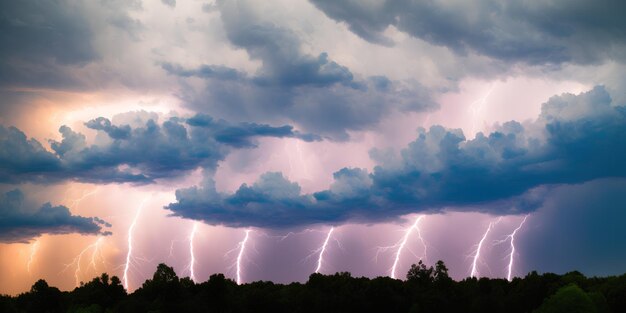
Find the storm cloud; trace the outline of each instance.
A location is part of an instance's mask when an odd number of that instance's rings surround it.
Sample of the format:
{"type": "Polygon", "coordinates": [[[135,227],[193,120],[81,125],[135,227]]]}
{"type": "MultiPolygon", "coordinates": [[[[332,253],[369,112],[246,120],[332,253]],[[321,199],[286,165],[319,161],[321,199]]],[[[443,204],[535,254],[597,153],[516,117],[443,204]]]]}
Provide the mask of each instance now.
{"type": "Polygon", "coordinates": [[[187,119],[175,117],[170,118],[160,124],[153,119],[142,121],[139,126],[115,125],[109,120],[102,117],[87,122],[83,125],[99,132],[102,136],[97,137],[96,143],[89,145],[84,135],[64,125],[58,129],[62,136],[62,141],[49,140],[51,152],[35,139],[30,139],[17,128],[0,126],[0,183],[39,182],[44,183],[62,180],[73,180],[94,183],[152,183],[155,179],[179,176],[197,168],[215,169],[217,165],[232,149],[256,147],[256,137],[298,138],[307,141],[322,140],[318,135],[300,133],[288,125],[277,127],[261,124],[250,123],[232,124],[222,120],[216,120],[209,116],[199,114],[187,119]]]}
{"type": "Polygon", "coordinates": [[[412,36],[436,45],[447,47],[461,55],[471,52],[510,62],[520,62],[535,65],[558,65],[563,63],[592,64],[608,59],[625,60],[624,49],[626,42],[626,22],[621,14],[626,8],[625,2],[614,0],[592,1],[555,1],[533,2],[483,0],[479,1],[376,1],[372,2],[352,1],[310,0],[313,4],[331,18],[340,22],[345,22],[350,30],[365,40],[377,44],[392,45],[394,41],[384,35],[386,28],[393,27],[412,36]]]}
{"type": "Polygon", "coordinates": [[[431,91],[416,81],[392,81],[383,76],[367,77],[360,78],[347,67],[336,62],[325,52],[314,54],[304,52],[304,43],[294,30],[268,21],[254,11],[247,1],[218,1],[217,5],[227,38],[233,46],[245,50],[251,59],[261,62],[260,68],[252,74],[217,64],[204,64],[189,68],[173,63],[164,62],[161,66],[168,73],[179,77],[185,81],[190,78],[201,78],[206,82],[202,88],[195,88],[183,82],[179,95],[186,105],[197,111],[206,112],[231,120],[293,123],[306,130],[340,140],[349,139],[348,131],[365,129],[373,126],[394,110],[420,112],[433,110],[438,106],[432,98],[431,91]]]}
{"type": "Polygon", "coordinates": [[[25,88],[29,87],[66,89],[101,88],[103,81],[92,77],[84,77],[85,72],[81,73],[89,64],[102,63],[103,57],[96,39],[102,29],[115,28],[123,33],[134,34],[141,26],[139,22],[129,16],[129,12],[142,6],[139,1],[111,1],[96,3],[56,0],[39,1],[35,0],[9,1],[0,3],[0,68],[0,85],[13,88],[25,88]]]}
{"type": "Polygon", "coordinates": [[[30,207],[25,200],[25,195],[21,190],[16,189],[0,195],[0,242],[6,243],[27,242],[44,234],[66,234],[75,233],[95,235],[110,235],[110,232],[102,230],[106,227],[112,226],[101,219],[94,217],[84,217],[71,214],[70,210],[64,206],[53,206],[48,202],[39,207],[30,207]]]}
{"type": "Polygon", "coordinates": [[[432,212],[446,209],[476,211],[502,215],[523,213],[537,209],[551,186],[580,183],[601,178],[626,176],[626,109],[622,106],[615,106],[610,96],[601,85],[588,92],[577,95],[567,94],[553,97],[543,105],[541,114],[534,122],[523,124],[513,121],[505,123],[488,135],[479,134],[473,139],[466,139],[461,130],[452,130],[439,126],[419,130],[418,138],[401,151],[400,155],[379,160],[379,165],[369,174],[365,169],[345,168],[334,173],[334,181],[329,189],[310,194],[301,194],[299,184],[286,180],[281,173],[266,173],[250,186],[244,184],[233,194],[218,193],[210,176],[201,186],[176,191],[177,201],[166,207],[175,215],[228,226],[285,227],[315,223],[372,222],[393,219],[401,215],[414,212],[432,212]]]}

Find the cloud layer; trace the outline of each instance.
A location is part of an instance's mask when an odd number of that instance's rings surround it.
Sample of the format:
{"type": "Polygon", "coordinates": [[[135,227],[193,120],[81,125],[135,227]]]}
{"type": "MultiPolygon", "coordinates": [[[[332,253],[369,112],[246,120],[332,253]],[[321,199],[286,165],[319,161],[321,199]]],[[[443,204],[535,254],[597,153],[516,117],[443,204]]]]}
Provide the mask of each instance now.
{"type": "Polygon", "coordinates": [[[626,5],[621,1],[612,0],[596,1],[572,1],[515,2],[488,0],[465,2],[429,1],[379,1],[373,2],[318,0],[310,1],[332,19],[346,23],[351,31],[369,42],[391,46],[394,42],[383,34],[388,27],[394,27],[410,35],[433,44],[447,47],[459,54],[471,52],[506,61],[545,65],[567,63],[586,64],[597,63],[605,59],[625,60],[624,48],[626,44],[626,23],[619,12],[626,10],[626,5]]]}
{"type": "Polygon", "coordinates": [[[231,120],[238,120],[294,123],[304,129],[340,140],[348,139],[348,131],[365,129],[374,125],[394,110],[409,111],[428,111],[437,107],[429,90],[417,82],[395,82],[383,76],[357,78],[347,67],[337,63],[324,51],[316,55],[304,52],[304,43],[295,31],[264,19],[249,1],[218,1],[217,5],[227,39],[236,48],[244,49],[252,60],[260,61],[260,67],[253,75],[218,64],[200,65],[194,68],[186,68],[178,64],[164,62],[161,67],[169,74],[178,76],[186,82],[190,78],[200,78],[204,80],[203,88],[195,88],[190,84],[182,84],[180,95],[187,105],[197,111],[210,113],[231,120]]]}
{"type": "Polygon", "coordinates": [[[87,144],[85,135],[74,131],[65,125],[58,129],[64,139],[60,141],[50,140],[51,153],[36,139],[28,139],[26,135],[17,128],[0,126],[0,182],[8,183],[31,182],[50,182],[58,180],[72,180],[95,183],[131,182],[136,183],[151,183],[156,179],[177,176],[198,168],[215,169],[217,165],[232,149],[256,147],[256,137],[284,137],[297,138],[307,141],[322,140],[318,136],[311,134],[303,134],[288,126],[274,127],[263,124],[248,123],[232,124],[222,120],[216,120],[207,115],[198,114],[188,119],[173,117],[160,124],[152,118],[142,121],[139,113],[128,113],[140,120],[139,126],[133,127],[127,124],[115,125],[109,120],[102,117],[86,122],[85,126],[100,133],[97,142],[91,145],[87,144]]]}
{"type": "Polygon", "coordinates": [[[265,173],[251,186],[244,184],[233,194],[218,193],[211,178],[207,177],[202,186],[176,191],[177,201],[167,207],[175,215],[230,226],[285,227],[317,223],[341,223],[347,221],[371,222],[396,218],[401,215],[413,212],[440,210],[446,208],[487,212],[495,214],[513,214],[531,211],[539,207],[550,185],[579,183],[600,178],[626,176],[626,109],[621,106],[614,106],[610,97],[603,87],[597,87],[590,91],[579,95],[565,94],[551,99],[543,105],[541,115],[532,123],[507,122],[488,135],[478,134],[475,139],[467,140],[460,130],[450,130],[435,125],[428,131],[420,129],[418,138],[402,151],[401,155],[380,157],[383,153],[372,152],[381,161],[372,173],[356,168],[344,168],[334,173],[334,181],[329,189],[311,194],[301,194],[299,184],[286,180],[281,173],[265,173]]]}
{"type": "Polygon", "coordinates": [[[110,235],[110,232],[103,230],[103,227],[110,227],[111,225],[96,217],[84,217],[71,214],[68,208],[64,206],[53,206],[49,203],[45,203],[40,207],[29,207],[25,200],[25,196],[19,189],[15,189],[4,194],[0,195],[0,242],[6,243],[27,242],[44,234],[65,234],[74,233],[98,235],[110,235]]]}

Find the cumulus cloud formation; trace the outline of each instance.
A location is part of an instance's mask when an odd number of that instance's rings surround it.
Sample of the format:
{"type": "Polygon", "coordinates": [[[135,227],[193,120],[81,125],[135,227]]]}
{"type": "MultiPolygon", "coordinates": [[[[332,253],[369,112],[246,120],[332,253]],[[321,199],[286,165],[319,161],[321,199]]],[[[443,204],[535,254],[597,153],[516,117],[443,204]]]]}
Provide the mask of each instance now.
{"type": "Polygon", "coordinates": [[[461,55],[469,51],[506,61],[533,64],[560,64],[566,62],[581,64],[597,63],[605,59],[615,59],[624,60],[624,48],[626,44],[626,23],[621,13],[626,9],[626,3],[618,0],[588,1],[539,1],[529,2],[488,0],[474,1],[350,1],[310,0],[313,4],[331,18],[347,24],[350,30],[367,41],[378,44],[391,45],[393,41],[382,34],[390,26],[410,35],[436,45],[446,46],[461,55]]]}
{"type": "Polygon", "coordinates": [[[44,234],[67,234],[74,233],[98,235],[110,235],[111,233],[107,231],[103,231],[103,227],[109,227],[112,226],[100,218],[94,217],[84,217],[71,214],[68,208],[64,206],[53,206],[49,203],[45,203],[40,207],[28,207],[25,202],[25,195],[19,189],[15,189],[4,194],[0,195],[0,242],[6,243],[27,242],[44,234]]]}
{"type": "Polygon", "coordinates": [[[233,149],[256,147],[256,137],[284,137],[297,138],[307,141],[322,140],[319,136],[301,133],[288,126],[275,127],[263,124],[248,123],[232,124],[222,120],[216,120],[209,116],[198,114],[188,119],[173,117],[160,124],[153,119],[149,119],[140,126],[115,125],[109,120],[102,117],[86,122],[85,126],[107,135],[94,144],[87,144],[85,135],[74,131],[70,127],[62,126],[59,130],[63,137],[61,141],[50,140],[51,153],[36,139],[28,139],[26,135],[17,128],[0,126],[0,182],[8,183],[25,182],[47,182],[66,179],[94,183],[130,182],[139,183],[151,183],[154,179],[178,176],[196,168],[215,169],[218,163],[233,149]]]}
{"type": "Polygon", "coordinates": [[[205,85],[199,89],[184,83],[180,95],[187,105],[198,111],[211,113],[230,120],[262,121],[266,122],[283,121],[294,123],[307,130],[341,140],[348,139],[348,130],[358,130],[373,126],[392,110],[413,111],[426,111],[437,108],[429,90],[417,82],[395,82],[383,77],[358,78],[347,67],[337,63],[325,51],[315,55],[303,51],[304,45],[300,37],[294,30],[263,19],[260,13],[254,11],[254,5],[246,1],[218,1],[217,5],[226,35],[231,44],[246,51],[251,59],[260,61],[261,65],[256,73],[250,74],[222,65],[200,65],[194,68],[187,68],[175,63],[162,63],[162,67],[167,73],[186,79],[193,77],[205,79],[205,85]]]}
{"type": "Polygon", "coordinates": [[[554,97],[543,105],[541,114],[534,122],[523,125],[514,121],[503,124],[487,136],[480,133],[473,139],[467,140],[460,130],[452,130],[433,125],[428,131],[420,128],[418,138],[401,151],[401,155],[381,160],[372,173],[367,173],[364,169],[344,168],[334,174],[334,181],[329,189],[311,194],[302,194],[297,183],[290,182],[279,173],[267,173],[251,186],[244,184],[232,195],[216,192],[213,180],[209,176],[201,186],[176,191],[177,201],[167,207],[174,215],[202,220],[210,224],[222,224],[230,226],[286,227],[316,223],[341,223],[349,220],[370,222],[391,219],[406,213],[446,209],[481,211],[496,214],[516,214],[536,210],[551,185],[573,184],[606,177],[626,177],[626,107],[613,105],[611,98],[602,86],[579,95],[566,94],[554,97]]]}

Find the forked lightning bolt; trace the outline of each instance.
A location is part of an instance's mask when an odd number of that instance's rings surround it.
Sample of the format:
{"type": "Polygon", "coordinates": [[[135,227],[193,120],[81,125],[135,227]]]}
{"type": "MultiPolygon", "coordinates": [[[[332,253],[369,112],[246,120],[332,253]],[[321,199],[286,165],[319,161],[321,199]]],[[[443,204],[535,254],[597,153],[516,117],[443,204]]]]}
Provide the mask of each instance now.
{"type": "Polygon", "coordinates": [[[478,261],[480,258],[480,253],[485,240],[488,236],[489,232],[491,231],[495,224],[496,224],[501,220],[501,216],[497,221],[493,222],[493,221],[489,223],[488,227],[481,238],[472,256],[473,259],[471,272],[470,275],[472,277],[476,277],[479,273],[477,269],[477,265],[478,261]]]}
{"type": "Polygon", "coordinates": [[[334,227],[331,227],[328,233],[322,246],[319,250],[319,255],[317,263],[317,266],[315,270],[315,273],[319,273],[321,269],[323,262],[324,252],[325,252],[332,234],[334,230],[334,227]]]}
{"type": "Polygon", "coordinates": [[[416,231],[421,242],[423,246],[424,252],[424,257],[426,254],[427,246],[425,241],[422,236],[419,226],[420,221],[424,218],[424,215],[420,215],[410,227],[406,229],[403,237],[399,242],[392,246],[383,247],[379,247],[376,256],[376,260],[379,253],[391,249],[396,249],[394,256],[394,261],[390,271],[391,278],[396,279],[396,271],[403,251],[412,232],[416,231]]]}
{"type": "Polygon", "coordinates": [[[128,246],[127,251],[126,260],[123,273],[123,280],[125,289],[129,291],[128,274],[131,264],[134,260],[132,256],[133,244],[133,232],[143,207],[149,198],[145,198],[140,205],[130,226],[127,235],[127,244],[128,246]]]}
{"type": "Polygon", "coordinates": [[[395,255],[395,259],[391,270],[391,278],[396,278],[396,269],[402,252],[407,242],[409,237],[413,230],[419,229],[419,222],[423,219],[424,215],[420,215],[415,221],[413,225],[405,232],[405,235],[402,240],[397,250],[395,255]]]}
{"type": "Polygon", "coordinates": [[[241,272],[241,266],[242,260],[244,255],[247,242],[248,241],[251,230],[249,230],[249,229],[245,231],[245,236],[243,240],[239,243],[239,251],[236,262],[236,272],[237,284],[241,284],[242,283],[241,272]]]}
{"type": "Polygon", "coordinates": [[[195,264],[194,243],[194,239],[197,231],[198,223],[199,222],[194,222],[193,226],[192,231],[189,237],[189,245],[190,261],[189,265],[190,277],[195,283],[196,280],[194,268],[195,264]]]}
{"type": "Polygon", "coordinates": [[[515,242],[515,237],[517,233],[523,226],[527,219],[529,215],[526,215],[522,220],[518,226],[519,227],[515,228],[511,234],[507,235],[505,239],[496,242],[495,244],[499,244],[507,241],[507,239],[510,243],[510,252],[508,256],[509,258],[509,262],[507,268],[507,280],[511,281],[512,280],[512,276],[514,260],[515,250],[516,252],[514,240],[515,242]]]}
{"type": "Polygon", "coordinates": [[[104,258],[102,254],[101,247],[102,242],[104,238],[99,236],[96,241],[86,247],[75,257],[71,263],[67,264],[62,272],[66,271],[69,267],[75,266],[75,270],[74,274],[76,287],[80,285],[82,271],[81,265],[83,258],[88,251],[92,251],[89,265],[94,271],[97,270],[97,265],[98,259],[104,264],[104,258]]]}

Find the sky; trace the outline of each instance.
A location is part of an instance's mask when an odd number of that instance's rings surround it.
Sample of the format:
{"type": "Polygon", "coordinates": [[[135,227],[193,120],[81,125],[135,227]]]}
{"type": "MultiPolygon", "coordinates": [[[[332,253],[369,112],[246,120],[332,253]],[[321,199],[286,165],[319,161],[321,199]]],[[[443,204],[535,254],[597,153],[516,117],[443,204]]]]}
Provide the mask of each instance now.
{"type": "Polygon", "coordinates": [[[410,265],[421,260],[429,266],[442,259],[456,280],[472,276],[511,279],[531,271],[565,273],[574,269],[592,277],[626,273],[626,66],[626,4],[618,0],[482,1],[435,0],[431,1],[229,0],[99,0],[3,1],[0,7],[0,294],[24,293],[40,277],[63,290],[70,290],[104,272],[118,276],[130,292],[140,287],[161,262],[173,266],[179,276],[201,282],[218,272],[242,284],[263,279],[283,283],[306,281],[311,273],[351,272],[354,276],[403,278],[410,265]]]}

